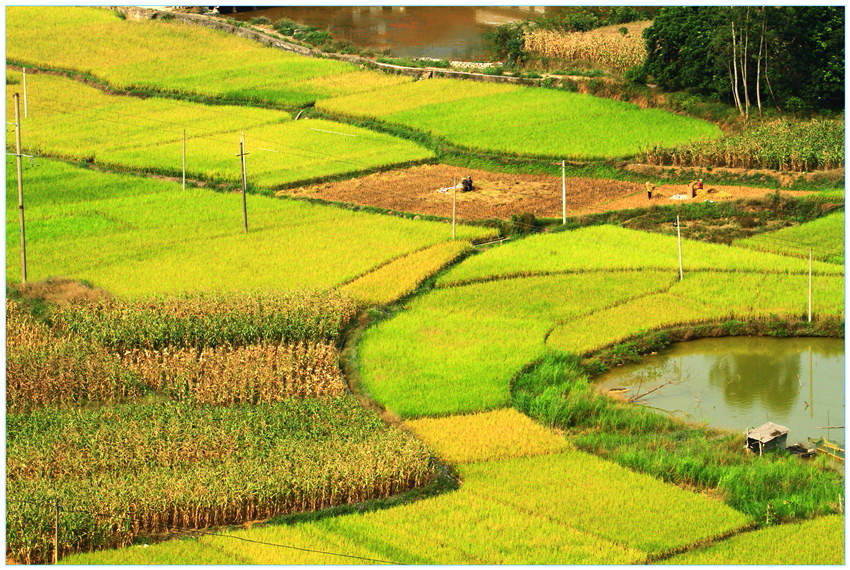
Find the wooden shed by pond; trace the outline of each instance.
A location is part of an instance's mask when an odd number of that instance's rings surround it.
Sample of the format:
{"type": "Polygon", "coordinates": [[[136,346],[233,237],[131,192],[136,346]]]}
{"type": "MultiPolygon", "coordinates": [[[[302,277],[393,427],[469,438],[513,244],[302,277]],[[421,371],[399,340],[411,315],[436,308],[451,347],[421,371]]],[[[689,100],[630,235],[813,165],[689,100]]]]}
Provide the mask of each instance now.
{"type": "Polygon", "coordinates": [[[765,451],[776,449],[784,449],[786,445],[787,435],[790,429],[772,422],[768,422],[756,428],[748,430],[746,434],[747,438],[746,447],[760,455],[765,451]]]}

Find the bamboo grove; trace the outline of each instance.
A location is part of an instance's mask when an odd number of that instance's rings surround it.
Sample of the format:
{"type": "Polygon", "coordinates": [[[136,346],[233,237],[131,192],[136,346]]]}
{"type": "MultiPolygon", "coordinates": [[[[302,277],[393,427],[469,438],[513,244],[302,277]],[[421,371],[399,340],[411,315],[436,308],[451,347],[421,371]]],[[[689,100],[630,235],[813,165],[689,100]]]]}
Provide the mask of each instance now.
{"type": "Polygon", "coordinates": [[[109,299],[52,308],[45,321],[38,321],[12,301],[7,301],[7,529],[8,554],[22,563],[45,563],[53,554],[55,502],[60,505],[60,554],[131,544],[137,535],[162,534],[175,527],[188,529],[266,519],[273,516],[384,497],[427,483],[434,477],[431,457],[424,445],[399,429],[390,429],[350,398],[337,362],[336,341],[354,314],[354,303],[338,293],[211,295],[148,298],[131,301],[109,299]]]}

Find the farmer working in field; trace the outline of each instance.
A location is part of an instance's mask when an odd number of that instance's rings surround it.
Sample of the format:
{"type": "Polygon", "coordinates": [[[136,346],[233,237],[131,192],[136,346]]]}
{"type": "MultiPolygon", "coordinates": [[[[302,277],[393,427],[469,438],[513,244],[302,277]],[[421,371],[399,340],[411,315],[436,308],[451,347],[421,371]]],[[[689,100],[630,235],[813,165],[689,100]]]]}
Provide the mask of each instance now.
{"type": "Polygon", "coordinates": [[[473,185],[471,177],[472,176],[468,176],[462,180],[462,191],[465,192],[469,192],[474,190],[473,185]]]}
{"type": "Polygon", "coordinates": [[[652,195],[654,190],[655,190],[655,185],[649,182],[646,182],[647,199],[652,199],[652,195]]]}

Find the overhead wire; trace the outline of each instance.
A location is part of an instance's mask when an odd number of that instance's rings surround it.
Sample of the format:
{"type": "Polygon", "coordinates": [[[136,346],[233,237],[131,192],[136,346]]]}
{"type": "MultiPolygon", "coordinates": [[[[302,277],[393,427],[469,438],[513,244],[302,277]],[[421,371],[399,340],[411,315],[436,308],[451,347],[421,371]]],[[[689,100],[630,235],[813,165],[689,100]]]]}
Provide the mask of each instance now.
{"type": "MultiPolygon", "coordinates": [[[[256,544],[341,557],[392,565],[403,565],[402,563],[337,552],[306,548],[283,544],[256,540],[236,536],[210,532],[199,529],[161,523],[157,523],[152,526],[166,530],[174,530],[187,533],[233,539],[256,544]]],[[[112,513],[100,513],[93,511],[63,508],[60,502],[59,507],[60,512],[80,514],[87,514],[92,516],[124,521],[134,524],[145,524],[142,520],[112,513]]],[[[7,502],[22,503],[48,507],[56,507],[56,501],[31,501],[6,498],[7,502]]]]}

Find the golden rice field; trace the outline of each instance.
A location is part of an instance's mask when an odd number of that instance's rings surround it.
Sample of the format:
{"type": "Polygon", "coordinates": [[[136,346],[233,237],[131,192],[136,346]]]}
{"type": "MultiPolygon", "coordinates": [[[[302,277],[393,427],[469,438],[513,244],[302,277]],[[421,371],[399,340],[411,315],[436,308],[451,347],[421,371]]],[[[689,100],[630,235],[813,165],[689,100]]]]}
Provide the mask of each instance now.
{"type": "Polygon", "coordinates": [[[188,94],[196,94],[302,107],[324,97],[377,89],[408,82],[410,78],[371,71],[361,71],[354,65],[327,59],[311,58],[264,47],[258,43],[223,32],[173,21],[156,20],[134,21],[120,19],[116,12],[102,8],[28,6],[10,7],[6,12],[7,59],[20,63],[84,71],[123,89],[138,87],[188,94]]]}
{"type": "Polygon", "coordinates": [[[230,531],[219,537],[205,536],[196,541],[179,541],[143,548],[131,547],[116,551],[69,556],[63,564],[166,563],[189,559],[220,563],[236,559],[245,564],[346,564],[382,561],[413,564],[640,564],[649,557],[749,525],[749,519],[718,502],[576,451],[563,453],[463,465],[458,468],[464,483],[459,490],[394,508],[285,525],[262,526],[246,531],[230,531]],[[282,544],[311,549],[362,557],[366,560],[247,543],[230,537],[282,544]]]}
{"type": "Polygon", "coordinates": [[[798,523],[769,527],[742,534],[703,548],[698,549],[666,559],[662,564],[685,565],[748,565],[757,560],[760,565],[842,565],[846,563],[844,551],[845,517],[840,515],[830,515],[798,523]]]}
{"type": "MultiPolygon", "coordinates": [[[[194,179],[241,183],[240,140],[245,136],[247,178],[252,187],[271,189],[295,182],[425,160],[433,156],[431,152],[411,142],[364,129],[329,121],[309,119],[294,121],[287,112],[241,106],[210,106],[168,99],[115,96],[69,79],[47,75],[30,75],[27,80],[29,117],[22,120],[23,146],[27,153],[87,161],[110,168],[182,176],[185,131],[186,177],[194,179]]],[[[7,85],[7,115],[14,117],[13,93],[20,91],[20,85],[7,85]]]]}
{"type": "Polygon", "coordinates": [[[449,241],[402,257],[372,271],[339,288],[339,291],[367,305],[387,304],[402,298],[412,293],[418,285],[441,269],[472,250],[472,246],[467,242],[461,241],[449,241]]]}
{"type": "Polygon", "coordinates": [[[565,439],[537,423],[527,416],[511,408],[489,412],[436,418],[424,418],[408,421],[404,424],[444,460],[453,465],[549,454],[572,449],[565,439]]]}

